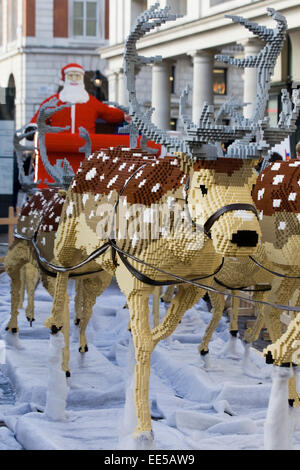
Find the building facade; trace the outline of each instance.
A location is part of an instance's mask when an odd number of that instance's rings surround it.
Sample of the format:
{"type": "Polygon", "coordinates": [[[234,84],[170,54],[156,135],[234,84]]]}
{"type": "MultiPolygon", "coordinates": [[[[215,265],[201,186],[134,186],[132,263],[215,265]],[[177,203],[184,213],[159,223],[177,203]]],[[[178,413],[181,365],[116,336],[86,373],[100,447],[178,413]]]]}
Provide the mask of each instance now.
{"type": "MultiPolygon", "coordinates": [[[[195,122],[199,118],[203,101],[216,105],[216,110],[230,96],[234,96],[249,104],[244,107],[244,114],[250,117],[253,103],[256,96],[256,69],[239,69],[217,62],[214,58],[215,54],[225,53],[237,57],[256,55],[264,45],[248,30],[225,17],[226,14],[242,16],[268,27],[274,27],[275,23],[267,14],[267,7],[273,7],[287,17],[288,27],[288,37],[277,63],[272,81],[268,111],[271,121],[276,122],[281,106],[280,93],[281,88],[290,88],[292,83],[300,80],[300,4],[298,0],[160,0],[160,7],[169,5],[172,11],[183,16],[175,22],[169,22],[155,31],[148,34],[139,41],[139,53],[146,56],[161,55],[162,63],[143,68],[136,77],[139,101],[147,108],[151,104],[156,108],[152,119],[160,128],[180,130],[181,123],[178,119],[179,97],[186,85],[190,85],[192,90],[189,99],[189,113],[195,122]]],[[[125,39],[139,14],[156,1],[154,0],[110,0],[109,19],[109,46],[99,51],[101,58],[107,60],[107,74],[109,82],[109,96],[111,100],[127,104],[127,95],[125,91],[122,64],[125,39]]]]}
{"type": "Polygon", "coordinates": [[[96,48],[103,47],[108,44],[108,0],[5,0],[0,0],[0,85],[2,90],[9,88],[11,96],[15,92],[15,122],[16,128],[23,126],[31,118],[41,101],[58,90],[61,68],[69,62],[76,62],[83,66],[90,78],[96,70],[101,70],[105,68],[105,61],[100,59],[96,48]]]}
{"type": "MultiPolygon", "coordinates": [[[[88,91],[98,97],[100,90],[93,86],[94,78],[99,76],[105,86],[105,79],[102,75],[107,61],[100,59],[97,49],[108,45],[109,27],[108,14],[109,0],[0,0],[0,217],[7,217],[8,206],[17,204],[18,185],[18,172],[16,159],[14,155],[13,140],[14,131],[28,123],[43,100],[59,90],[61,68],[71,62],[79,63],[86,71],[85,80],[88,91]]],[[[4,226],[0,226],[0,233],[8,229],[4,226]]]]}

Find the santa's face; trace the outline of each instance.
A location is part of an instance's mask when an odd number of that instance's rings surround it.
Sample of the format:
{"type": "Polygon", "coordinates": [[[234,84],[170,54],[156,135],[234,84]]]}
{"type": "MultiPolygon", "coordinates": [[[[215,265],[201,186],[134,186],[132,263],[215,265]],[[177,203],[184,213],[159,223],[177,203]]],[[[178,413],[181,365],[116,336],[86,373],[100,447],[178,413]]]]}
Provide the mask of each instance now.
{"type": "Polygon", "coordinates": [[[73,71],[66,74],[66,80],[69,84],[71,86],[78,86],[83,85],[83,80],[84,74],[81,74],[83,73],[73,71]]]}
{"type": "Polygon", "coordinates": [[[84,86],[84,73],[77,71],[71,71],[66,73],[65,79],[64,86],[62,90],[59,95],[62,102],[69,102],[73,104],[78,103],[84,103],[89,100],[89,96],[84,86]]]}

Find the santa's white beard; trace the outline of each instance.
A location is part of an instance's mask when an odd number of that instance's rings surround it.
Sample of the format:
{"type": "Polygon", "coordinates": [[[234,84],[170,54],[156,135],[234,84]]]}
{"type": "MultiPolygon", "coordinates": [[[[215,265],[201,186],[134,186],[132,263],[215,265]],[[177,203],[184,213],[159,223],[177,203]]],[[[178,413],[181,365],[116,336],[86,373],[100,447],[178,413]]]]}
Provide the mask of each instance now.
{"type": "Polygon", "coordinates": [[[85,89],[84,84],[79,83],[75,85],[69,84],[71,83],[66,82],[63,89],[59,92],[59,97],[62,102],[66,102],[74,104],[77,103],[86,103],[89,99],[89,95],[85,89]]]}

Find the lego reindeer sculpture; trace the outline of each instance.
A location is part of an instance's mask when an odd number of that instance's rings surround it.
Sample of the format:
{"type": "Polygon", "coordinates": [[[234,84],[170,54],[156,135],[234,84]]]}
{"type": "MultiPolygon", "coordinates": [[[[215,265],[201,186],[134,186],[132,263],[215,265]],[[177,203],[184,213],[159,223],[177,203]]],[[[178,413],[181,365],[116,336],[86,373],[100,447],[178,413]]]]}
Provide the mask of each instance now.
{"type": "MultiPolygon", "coordinates": [[[[241,59],[236,59],[225,56],[218,56],[221,61],[240,67],[259,67],[257,78],[257,95],[250,120],[253,122],[253,129],[257,129],[255,123],[260,122],[260,141],[265,149],[264,153],[296,130],[295,124],[300,110],[299,90],[294,90],[291,102],[286,90],[282,90],[282,110],[277,126],[272,128],[269,124],[268,118],[264,117],[265,107],[270,85],[270,79],[285,35],[286,27],[285,18],[273,9],[269,9],[269,13],[277,22],[277,26],[274,30],[264,28],[241,17],[229,16],[234,22],[240,23],[255,33],[268,44],[260,51],[258,56],[241,59]]],[[[263,208],[265,187],[268,182],[270,204],[273,204],[273,213],[279,213],[285,219],[285,212],[293,212],[291,197],[286,191],[279,197],[274,196],[277,190],[282,194],[281,181],[292,183],[290,167],[298,164],[275,163],[260,176],[253,190],[253,198],[260,215],[263,243],[259,248],[255,256],[264,265],[272,263],[278,264],[278,255],[265,244],[270,234],[282,240],[283,234],[292,234],[297,227],[291,217],[277,226],[269,223],[269,217],[265,217],[263,208]],[[282,171],[286,171],[290,176],[283,176],[282,171]]],[[[285,288],[283,278],[276,279],[275,275],[262,269],[250,259],[226,259],[222,271],[214,278],[214,287],[220,290],[251,290],[251,286],[255,284],[267,284],[263,286],[255,286],[254,299],[259,300],[267,300],[286,304],[289,298],[290,290],[285,288]],[[279,287],[286,295],[280,294],[279,287]],[[268,284],[272,284],[272,293],[268,284]]],[[[256,340],[265,321],[267,325],[272,341],[275,341],[280,333],[279,322],[279,311],[264,304],[259,313],[258,319],[253,329],[246,332],[244,340],[249,344],[256,340]]],[[[208,351],[208,344],[222,314],[224,307],[224,299],[215,293],[210,293],[213,310],[213,315],[198,350],[202,355],[206,355],[208,351]]],[[[238,110],[239,103],[232,100],[223,106],[222,112],[236,120],[243,119],[238,110]]],[[[234,299],[233,310],[234,310],[230,328],[232,336],[237,336],[237,299],[234,299]]],[[[293,267],[294,261],[290,255],[284,259],[285,270],[290,270],[293,277],[293,267]]],[[[243,139],[246,144],[254,135],[250,133],[243,139]]],[[[233,153],[236,143],[229,147],[228,152],[233,153]]],[[[267,165],[268,155],[267,154],[263,165],[267,165]]],[[[291,286],[291,279],[285,281],[291,286]]]]}
{"type": "MultiPolygon", "coordinates": [[[[23,206],[18,220],[14,243],[11,246],[5,259],[5,270],[11,278],[11,317],[6,329],[10,333],[18,333],[18,313],[22,291],[21,287],[24,267],[35,274],[38,272],[43,285],[53,297],[56,273],[49,269],[45,269],[39,257],[54,261],[53,249],[56,232],[66,192],[66,188],[74,175],[69,165],[59,161],[54,167],[49,164],[45,144],[45,132],[58,132],[63,129],[46,126],[45,122],[53,114],[64,106],[56,108],[56,100],[42,105],[38,120],[39,147],[42,160],[50,176],[54,179],[53,188],[47,189],[37,189],[35,184],[26,179],[27,190],[35,188],[35,192],[23,206]]],[[[76,314],[75,323],[79,326],[80,346],[79,351],[85,353],[88,349],[85,332],[96,299],[93,294],[95,283],[97,293],[108,286],[111,280],[111,276],[99,269],[96,273],[85,273],[84,277],[76,276],[76,289],[75,306],[76,314]]],[[[26,316],[31,325],[34,320],[34,283],[25,278],[30,287],[28,294],[28,309],[26,309],[26,316]]],[[[90,155],[90,142],[87,132],[82,128],[79,133],[85,140],[87,144],[79,150],[90,155]]],[[[68,372],[69,342],[66,326],[65,331],[65,356],[66,372],[68,372]]],[[[18,142],[27,135],[18,133],[15,144],[18,151],[24,150],[18,142]]]]}
{"type": "MultiPolygon", "coordinates": [[[[191,122],[183,113],[187,91],[181,97],[181,113],[185,127],[185,135],[182,139],[171,137],[150,122],[147,115],[143,115],[136,95],[134,79],[135,68],[160,59],[137,56],[136,41],[149,31],[167,21],[177,19],[165,9],[159,10],[157,3],[137,19],[136,25],[126,41],[125,68],[132,121],[143,134],[166,147],[173,155],[159,159],[137,149],[101,149],[83,162],[67,193],[55,241],[54,254],[60,266],[52,267],[58,271],[51,315],[46,323],[54,336],[67,326],[68,320],[64,315],[66,289],[70,270],[96,269],[100,266],[111,275],[115,275],[120,288],[126,296],[130,314],[130,323],[136,358],[134,394],[137,424],[134,434],[136,439],[151,442],[153,438],[148,398],[151,354],[157,343],[173,332],[187,309],[194,305],[207,289],[198,280],[206,279],[206,285],[210,287],[214,275],[221,269],[223,256],[249,256],[257,250],[261,234],[256,210],[251,199],[250,189],[253,176],[253,167],[269,144],[255,141],[261,124],[239,117],[234,128],[216,124],[212,107],[204,105],[198,126],[191,122]],[[162,322],[151,330],[149,326],[148,299],[155,286],[177,284],[178,289],[162,322]],[[222,157],[215,142],[234,141],[229,155],[222,157]]],[[[271,13],[278,25],[278,41],[270,49],[271,59],[280,52],[286,27],[285,20],[272,9],[271,13]]]]}
{"type": "MultiPolygon", "coordinates": [[[[21,206],[22,207],[32,195],[36,192],[39,182],[34,182],[34,174],[33,167],[28,169],[28,174],[25,173],[24,164],[24,155],[34,152],[33,144],[27,141],[25,145],[21,143],[25,139],[33,137],[33,132],[24,132],[24,129],[18,129],[14,135],[14,146],[18,167],[18,178],[24,197],[21,206]]],[[[20,299],[19,308],[22,308],[24,302],[25,292],[27,292],[27,305],[25,311],[26,317],[31,325],[34,320],[34,293],[39,280],[38,271],[32,264],[28,263],[21,269],[21,278],[20,299]]]]}

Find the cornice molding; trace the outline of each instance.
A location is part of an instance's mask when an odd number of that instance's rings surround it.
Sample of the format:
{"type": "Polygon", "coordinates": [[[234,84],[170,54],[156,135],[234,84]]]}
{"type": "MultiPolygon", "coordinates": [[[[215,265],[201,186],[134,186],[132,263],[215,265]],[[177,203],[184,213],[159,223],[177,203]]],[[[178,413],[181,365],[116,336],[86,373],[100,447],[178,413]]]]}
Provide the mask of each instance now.
{"type": "MultiPolygon", "coordinates": [[[[270,6],[278,10],[287,17],[289,29],[299,28],[300,8],[299,0],[263,0],[220,13],[194,20],[188,21],[178,20],[179,24],[171,23],[167,28],[163,28],[156,32],[151,33],[141,39],[137,45],[137,49],[147,56],[148,50],[151,55],[159,54],[165,59],[189,53],[194,50],[202,50],[214,48],[229,44],[246,40],[253,38],[253,34],[241,26],[233,23],[230,18],[224,18],[227,13],[243,16],[247,18],[270,27],[274,25],[272,20],[266,13],[266,8],[270,6]],[[200,45],[195,48],[195,43],[200,45]]],[[[97,51],[102,59],[107,59],[117,66],[123,58],[124,48],[124,42],[104,48],[98,48],[97,51]]]]}

